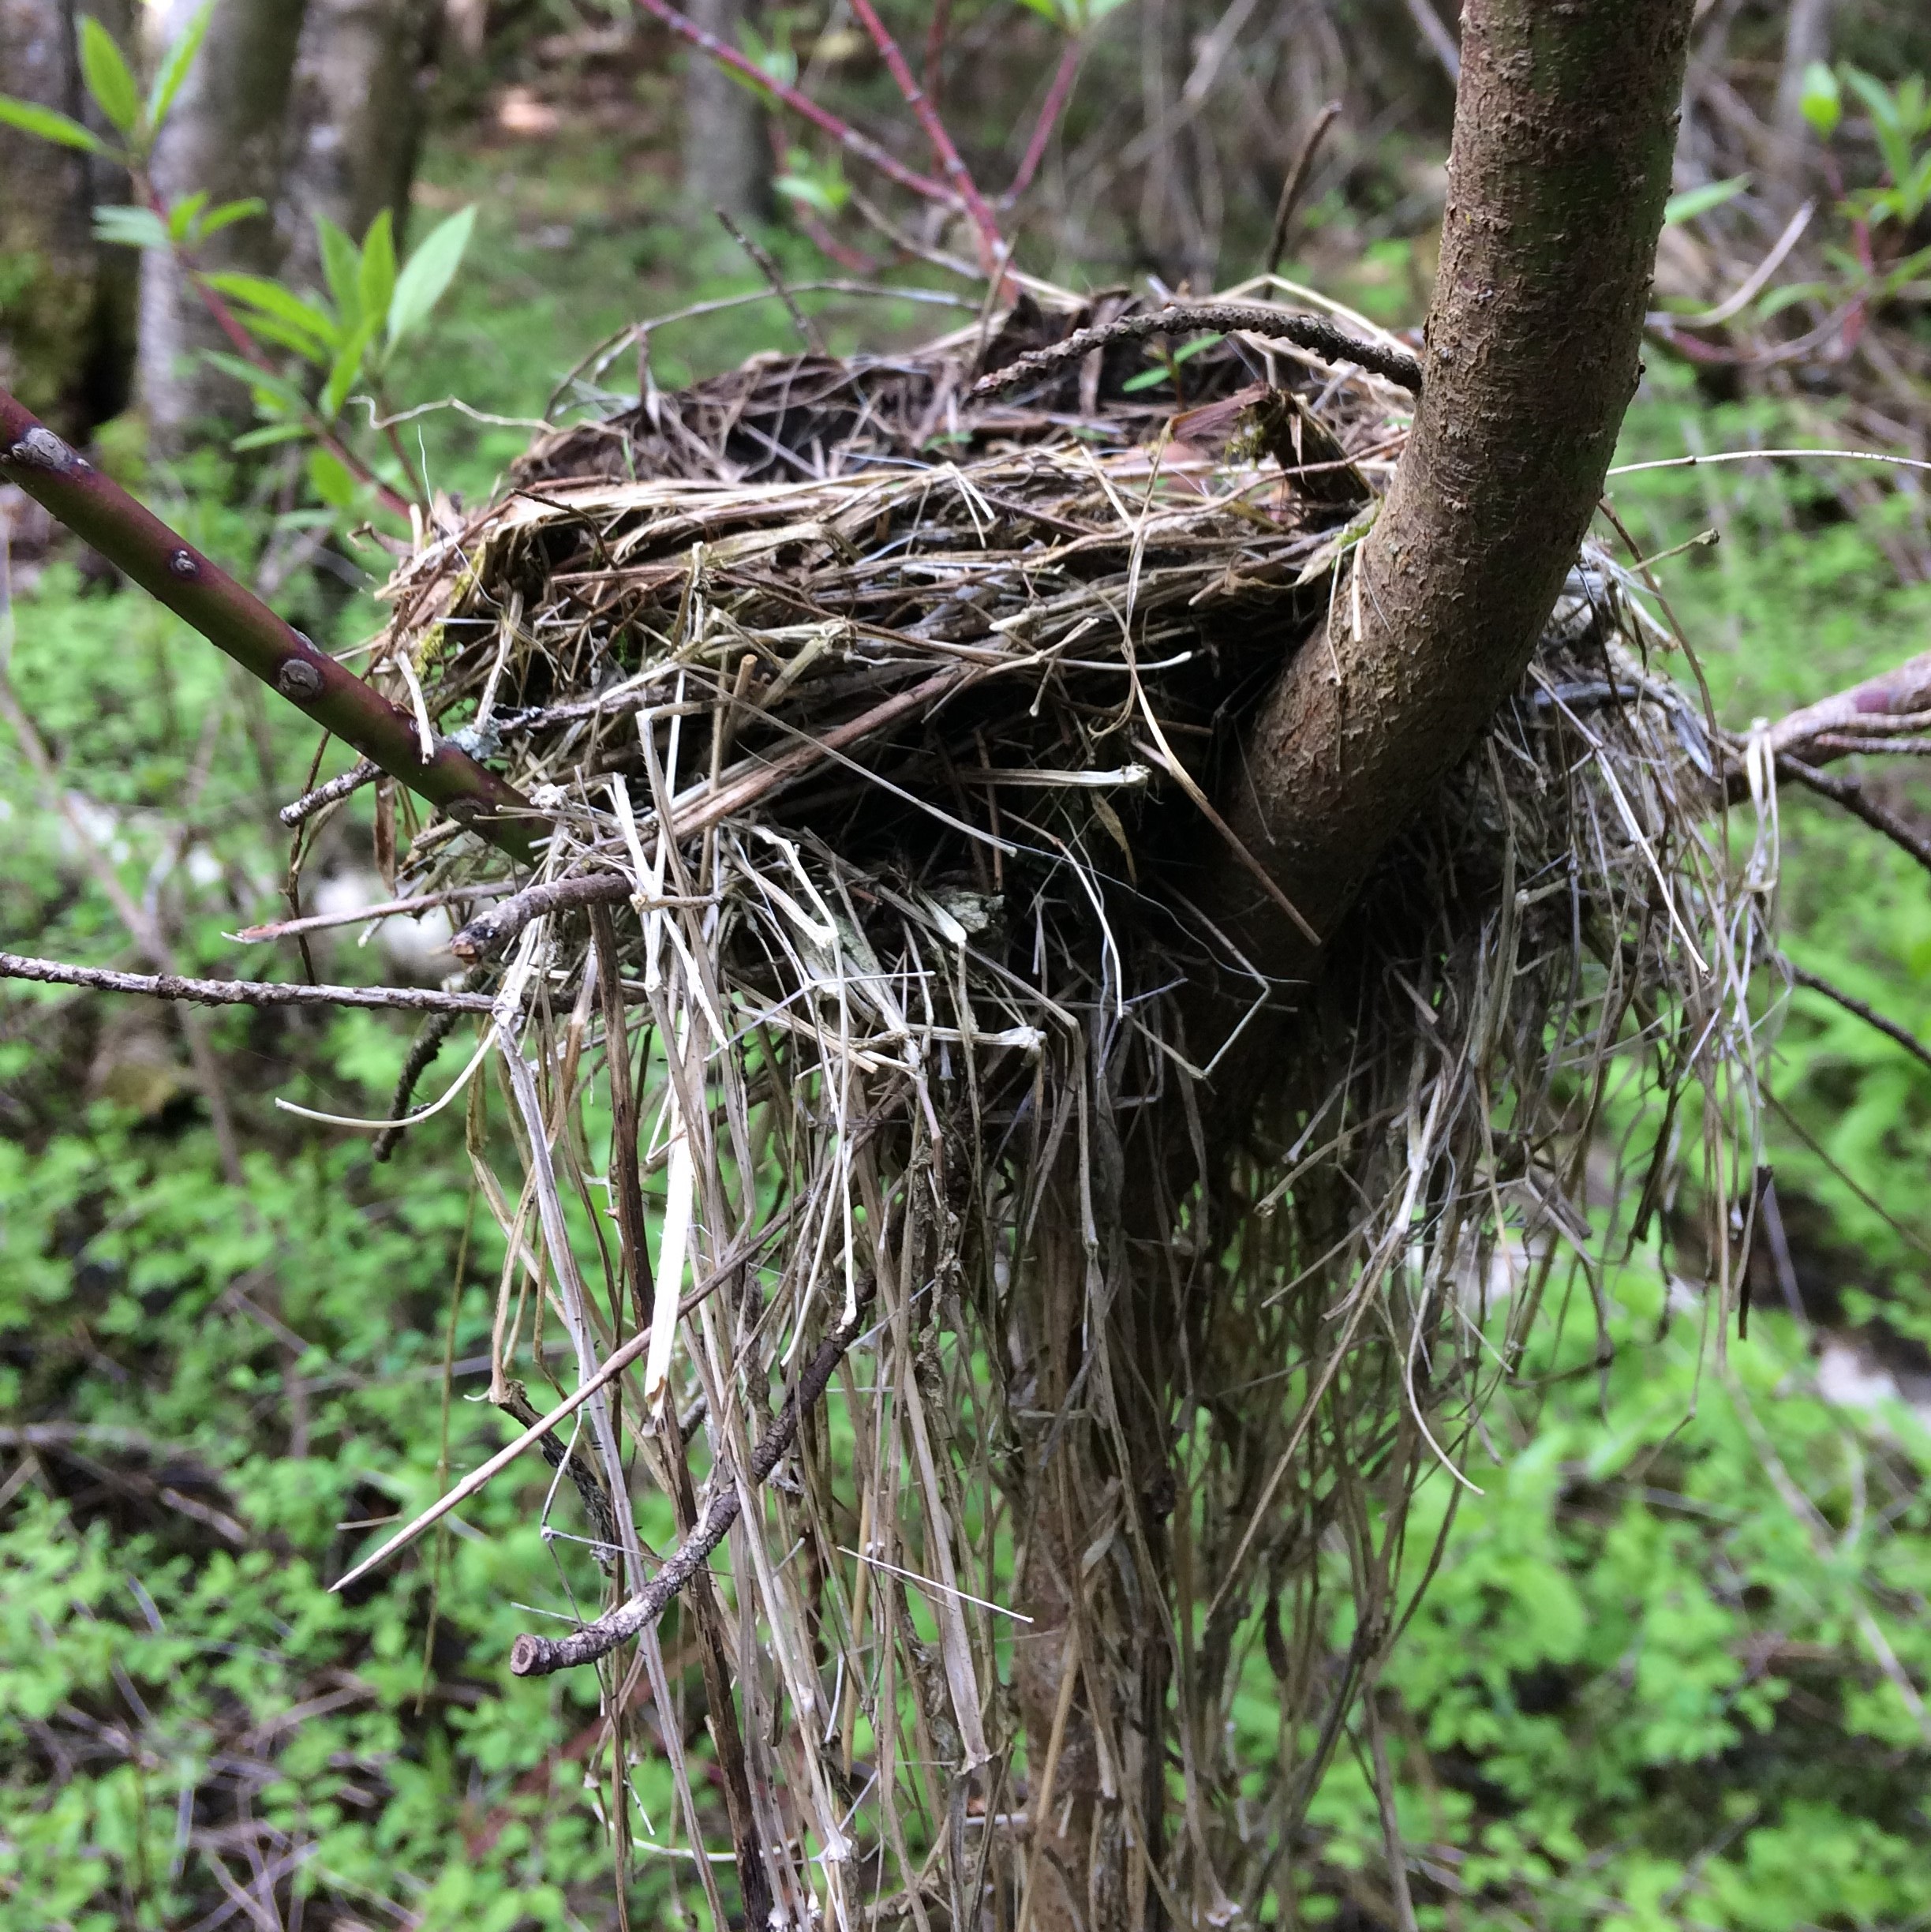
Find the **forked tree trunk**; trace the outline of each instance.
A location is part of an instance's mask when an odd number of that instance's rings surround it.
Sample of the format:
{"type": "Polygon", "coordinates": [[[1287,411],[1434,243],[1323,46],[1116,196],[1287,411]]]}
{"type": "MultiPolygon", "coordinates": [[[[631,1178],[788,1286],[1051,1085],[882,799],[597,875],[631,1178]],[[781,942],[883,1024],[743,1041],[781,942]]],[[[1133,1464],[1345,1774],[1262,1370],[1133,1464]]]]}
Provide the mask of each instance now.
{"type": "MultiPolygon", "coordinates": [[[[756,97],[717,62],[694,54],[689,62],[684,89],[683,182],[686,200],[692,215],[703,219],[720,207],[736,219],[762,219],[770,213],[770,158],[764,115],[756,97]]],[[[692,21],[731,46],[740,45],[739,28],[754,11],[746,0],[692,0],[686,9],[692,21]]]]}
{"type": "MultiPolygon", "coordinates": [[[[1467,0],[1441,268],[1427,328],[1424,394],[1394,485],[1325,629],[1299,647],[1263,709],[1226,811],[1240,837],[1323,938],[1333,934],[1385,845],[1423,807],[1520,680],[1590,520],[1635,380],[1655,249],[1667,193],[1692,0],[1467,0]]],[[[1112,1556],[1086,1568],[1092,1552],[1131,1541],[1156,1565],[1165,1558],[1161,1391],[1175,1320],[1154,1243],[1125,1238],[1136,1205],[1166,1178],[1143,1172],[1094,1207],[1102,1244],[1088,1259],[1086,1211],[1070,1185],[1049,1200],[1030,1253],[1032,1411],[1053,1413],[1078,1376],[1082,1346],[1113,1350],[1110,1385],[1147,1406],[1143,1417],[1081,1415],[1024,1444],[1031,1529],[1015,1676],[1032,1792],[1033,1926],[1042,1932],[1121,1932],[1163,1923],[1158,1894],[1133,1874],[1158,1852],[1172,1724],[1152,1607],[1137,1607],[1147,1652],[1122,1672],[1066,1676],[1083,1604],[1116,1631],[1124,1627],[1112,1556]],[[1103,1681],[1143,1707],[1109,1713],[1110,1732],[1144,1739],[1147,1774],[1093,1761],[1089,1698],[1103,1681]],[[1127,1799],[1143,1807],[1147,1844],[1121,1843],[1127,1799]],[[1098,1496],[1082,1492],[1078,1472],[1109,1466],[1114,1478],[1098,1496]]],[[[1244,872],[1227,861],[1211,895],[1270,975],[1310,979],[1322,958],[1244,872]]],[[[1241,1135],[1259,1084],[1278,1076],[1255,1034],[1214,1095],[1204,1151],[1210,1172],[1241,1135]]],[[[1219,1017],[1204,999],[1186,1023],[1211,1028],[1219,1017]]],[[[1216,1919],[1221,1900],[1191,1902],[1216,1919]]]]}
{"type": "Polygon", "coordinates": [[[315,220],[324,216],[359,242],[380,211],[390,209],[401,245],[423,125],[425,73],[440,20],[438,0],[309,0],[294,75],[284,194],[277,216],[286,246],[285,271],[295,282],[320,286],[322,280],[315,220]]]}
{"type": "MultiPolygon", "coordinates": [[[[290,82],[307,0],[217,0],[205,40],[156,144],[152,165],[156,187],[167,200],[204,189],[213,204],[256,196],[274,208],[283,180],[290,82]]],[[[152,250],[143,258],[140,320],[140,386],[155,444],[166,452],[183,448],[198,425],[245,421],[249,406],[240,386],[200,361],[200,350],[229,346],[170,256],[152,250]]],[[[256,216],[222,230],[203,249],[204,265],[272,273],[280,253],[275,226],[269,216],[256,216]]],[[[153,9],[155,38],[165,46],[185,28],[198,9],[198,0],[166,0],[153,9]]]]}
{"type": "MultiPolygon", "coordinates": [[[[1226,803],[1237,832],[1318,934],[1330,936],[1387,844],[1414,816],[1521,679],[1598,502],[1622,417],[1637,381],[1642,327],[1670,173],[1692,0],[1468,0],[1439,274],[1425,333],[1425,383],[1412,436],[1377,522],[1343,579],[1327,626],[1291,659],[1252,733],[1243,782],[1226,803]]],[[[1265,938],[1259,956],[1284,978],[1308,972],[1315,953],[1248,882],[1225,894],[1265,938]]]]}
{"type": "MultiPolygon", "coordinates": [[[[97,202],[125,200],[125,178],[96,159],[12,129],[0,128],[0,384],[75,437],[125,406],[131,361],[133,299],[133,261],[125,250],[103,247],[92,238],[92,208],[97,202]]],[[[78,62],[75,0],[0,0],[0,90],[99,126],[99,118],[88,105],[78,62]]],[[[124,41],[133,10],[126,0],[104,0],[86,9],[124,41]]]]}

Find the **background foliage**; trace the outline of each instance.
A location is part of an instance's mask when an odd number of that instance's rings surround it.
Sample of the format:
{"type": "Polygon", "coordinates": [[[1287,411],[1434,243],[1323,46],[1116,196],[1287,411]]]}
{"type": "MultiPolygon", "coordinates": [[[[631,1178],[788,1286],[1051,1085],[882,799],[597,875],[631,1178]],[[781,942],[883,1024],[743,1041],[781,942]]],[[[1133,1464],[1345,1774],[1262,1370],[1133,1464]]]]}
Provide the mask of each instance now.
{"type": "MultiPolygon", "coordinates": [[[[227,1119],[210,1113],[172,1014],[9,987],[0,1014],[0,1928],[208,1926],[248,1915],[236,1893],[264,1877],[294,1923],[503,1928],[619,1923],[591,1684],[508,1676],[511,1637],[588,1582],[582,1552],[533,1529],[540,1466],[501,1478],[412,1561],[342,1598],[325,1592],[379,1524],[413,1512],[503,1438],[480,1392],[501,1244],[473,1204],[462,1121],[441,1116],[379,1166],[366,1144],[274,1110],[275,1095],[350,1114],[382,1111],[408,1035],[376,1017],[224,1013],[209,1023],[227,1119]]],[[[1843,1010],[1799,992],[1781,1020],[1767,1130],[1794,1265],[1783,1281],[1761,1259],[1749,1338],[1709,1336],[1697,1260],[1659,1231],[1602,1279],[1611,1358],[1579,1294],[1466,1457],[1475,1495],[1439,1478],[1417,1505],[1411,1582],[1444,1526],[1440,1571],[1318,1797],[1308,1842],[1285,1848],[1308,1923],[1398,1925],[1372,1762],[1387,1754],[1419,1923],[1451,1927],[1899,1927],[1931,1923],[1931,1436],[1906,1397],[1931,1387],[1924,1161],[1931,1075],[1843,1010]]],[[[286,841],[273,818],[308,767],[307,733],[163,613],[17,522],[0,747],[0,892],[8,942],[92,961],[127,953],[106,874],[168,930],[185,970],[234,971],[232,930],[276,911],[286,841]]],[[[761,286],[731,245],[679,223],[662,167],[636,165],[664,106],[658,71],[622,72],[634,111],[615,131],[588,112],[519,149],[492,116],[504,86],[601,98],[541,43],[583,17],[509,21],[500,75],[456,76],[417,190],[418,232],[474,205],[469,263],[432,321],[398,335],[380,372],[387,398],[460,397],[486,416],[429,414],[372,465],[454,495],[484,492],[576,357],[644,312],[761,286]]],[[[1922,499],[1907,489],[1850,500],[1813,465],[1772,461],[1627,477],[1614,500],[1646,552],[1717,531],[1659,570],[1727,722],[1777,714],[1926,645],[1922,499]]],[[[255,558],[290,616],[340,650],[371,632],[384,560],[354,485],[271,437],[163,465],[123,421],[100,447],[212,555],[255,558]]],[[[1786,804],[1784,910],[1793,957],[1931,1035],[1931,906],[1921,873],[1846,821],[1786,804]]],[[[1413,193],[1424,137],[1387,133],[1314,207],[1301,264],[1394,322],[1414,318],[1431,268],[1431,204],[1413,193]]],[[[1832,417],[1830,396],[1755,395],[1659,353],[1625,433],[1631,459],[1787,445],[1832,417]]],[[[788,339],[780,316],[753,305],[653,334],[652,370],[666,387],[788,339]]],[[[631,1923],[704,1915],[689,1865],[649,1852],[672,1797],[646,1774],[625,1900],[631,1923]]],[[[442,972],[448,960],[358,949],[354,927],[315,945],[327,977],[442,972]]],[[[365,808],[331,827],[319,874],[373,897],[365,808]]],[[[913,332],[911,305],[822,305],[835,346],[913,332]]],[[[1869,37],[1854,49],[1886,100],[1910,102],[1901,54],[1869,37]]],[[[825,271],[813,243],[781,227],[770,244],[801,279],[825,271]]],[[[1918,173],[1918,125],[1858,206],[1918,173]]],[[[1252,1699],[1274,1698],[1263,1629],[1246,1632],[1252,1699]]],[[[1083,272],[1135,265],[1132,237],[1106,230],[1083,272]]],[[[1350,1635],[1336,1560],[1334,1657],[1350,1635]]]]}

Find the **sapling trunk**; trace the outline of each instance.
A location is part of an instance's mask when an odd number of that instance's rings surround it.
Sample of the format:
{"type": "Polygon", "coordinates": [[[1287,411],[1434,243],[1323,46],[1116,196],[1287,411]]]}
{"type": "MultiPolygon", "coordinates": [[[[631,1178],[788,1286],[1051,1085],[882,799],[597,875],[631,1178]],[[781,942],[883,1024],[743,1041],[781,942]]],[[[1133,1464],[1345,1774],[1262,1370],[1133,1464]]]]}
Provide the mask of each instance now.
{"type": "Polygon", "coordinates": [[[417,721],[347,670],[84,459],[4,390],[0,390],[0,477],[17,485],[163,605],[317,723],[427,800],[515,858],[530,859],[537,818],[522,794],[443,737],[425,758],[417,721]]]}

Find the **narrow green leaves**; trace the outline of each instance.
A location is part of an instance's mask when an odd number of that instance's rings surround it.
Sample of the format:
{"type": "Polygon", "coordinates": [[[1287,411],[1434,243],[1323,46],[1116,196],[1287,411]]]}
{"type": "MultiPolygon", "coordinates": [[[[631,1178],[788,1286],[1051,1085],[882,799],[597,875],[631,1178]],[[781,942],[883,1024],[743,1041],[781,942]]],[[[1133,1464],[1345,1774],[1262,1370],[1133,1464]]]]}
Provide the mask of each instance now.
{"type": "Polygon", "coordinates": [[[473,227],[476,211],[473,204],[447,218],[424,239],[396,276],[386,319],[389,345],[398,344],[421,325],[447,288],[466,252],[473,227]]]}
{"type": "Polygon", "coordinates": [[[133,139],[143,121],[141,101],[136,79],[118,44],[96,19],[85,15],[79,23],[80,52],[84,77],[89,93],[105,118],[124,137],[133,139]]]}
{"type": "Polygon", "coordinates": [[[150,129],[158,129],[165,119],[186,77],[208,30],[215,0],[206,0],[165,54],[155,76],[147,104],[147,118],[150,129]]]}
{"type": "Polygon", "coordinates": [[[92,153],[107,153],[107,145],[84,125],[65,114],[31,102],[0,94],[0,124],[62,145],[92,153]]]}

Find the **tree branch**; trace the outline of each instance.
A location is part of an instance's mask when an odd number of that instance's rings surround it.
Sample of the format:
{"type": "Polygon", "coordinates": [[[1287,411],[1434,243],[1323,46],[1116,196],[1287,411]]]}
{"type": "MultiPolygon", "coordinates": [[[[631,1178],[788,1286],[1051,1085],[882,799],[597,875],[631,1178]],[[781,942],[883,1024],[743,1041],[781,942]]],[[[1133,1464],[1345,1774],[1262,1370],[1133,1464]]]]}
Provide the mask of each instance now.
{"type": "Polygon", "coordinates": [[[533,810],[516,790],[443,738],[428,759],[423,758],[415,721],[327,654],[56,436],[6,391],[0,388],[0,477],[13,483],[207,639],[370,761],[483,837],[519,859],[531,857],[537,821],[533,810]]]}
{"type": "Polygon", "coordinates": [[[1247,303],[1216,303],[1201,305],[1174,305],[1153,313],[1131,316],[1080,330],[1057,343],[1031,351],[978,380],[970,393],[975,397],[990,396],[1016,387],[1118,340],[1143,341],[1154,335],[1243,331],[1293,342],[1332,362],[1353,362],[1416,394],[1422,386],[1421,365],[1407,352],[1356,338],[1323,318],[1247,303]]]}
{"type": "Polygon", "coordinates": [[[0,952],[0,977],[211,1005],[240,1005],[257,1007],[315,1006],[426,1011],[440,1014],[488,1013],[493,1007],[490,997],[478,994],[451,994],[425,988],[326,985],[208,979],[171,974],[134,974],[0,952]]]}
{"type": "Polygon", "coordinates": [[[635,1597],[566,1638],[551,1639],[526,1634],[518,1637],[511,1649],[511,1669],[518,1676],[542,1676],[596,1661],[654,1622],[703,1564],[741,1514],[745,1487],[762,1485],[791,1443],[802,1413],[818,1401],[843,1355],[861,1332],[872,1286],[861,1283],[857,1312],[821,1342],[783,1408],[754,1451],[745,1484],[720,1481],[695,1529],[635,1597]]]}
{"type": "MultiPolygon", "coordinates": [[[[1426,378],[1413,429],[1373,530],[1353,555],[1325,629],[1293,655],[1260,712],[1226,811],[1237,833],[1323,935],[1331,934],[1382,850],[1423,807],[1521,678],[1592,515],[1637,373],[1644,318],[1670,176],[1692,0],[1466,0],[1442,257],[1426,333],[1426,378]]],[[[1306,944],[1228,867],[1215,875],[1212,897],[1272,972],[1293,977],[1314,964],[1306,944]]]]}
{"type": "Polygon", "coordinates": [[[844,148],[922,198],[952,206],[960,205],[958,196],[945,185],[907,168],[883,148],[789,84],[777,80],[742,53],[709,33],[664,0],[635,0],[637,3],[671,31],[712,59],[743,77],[835,139],[844,148]]]}

